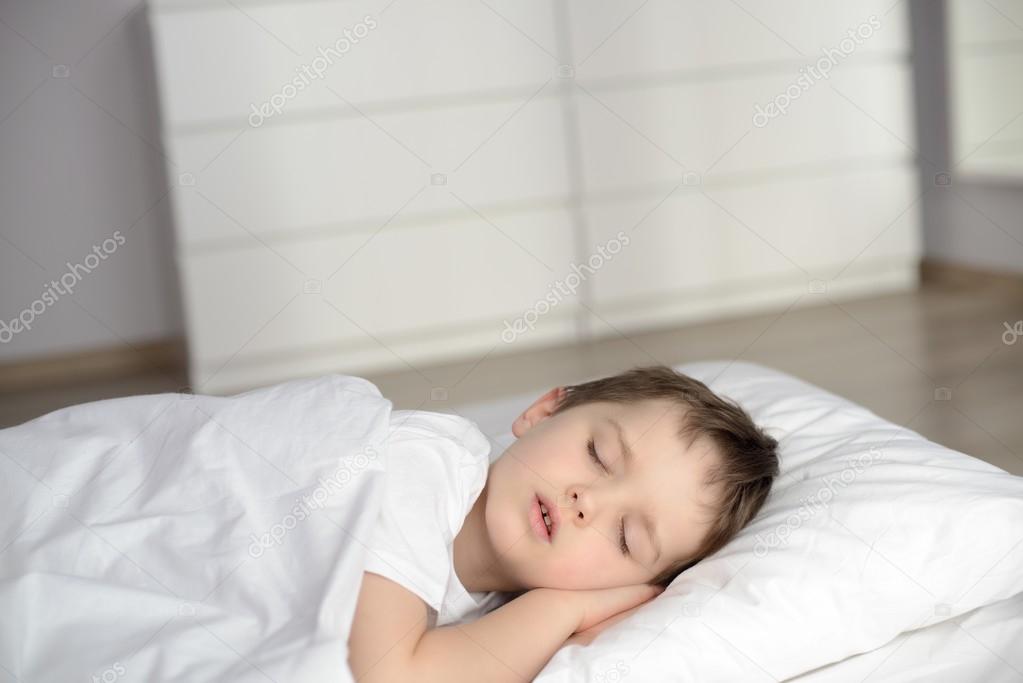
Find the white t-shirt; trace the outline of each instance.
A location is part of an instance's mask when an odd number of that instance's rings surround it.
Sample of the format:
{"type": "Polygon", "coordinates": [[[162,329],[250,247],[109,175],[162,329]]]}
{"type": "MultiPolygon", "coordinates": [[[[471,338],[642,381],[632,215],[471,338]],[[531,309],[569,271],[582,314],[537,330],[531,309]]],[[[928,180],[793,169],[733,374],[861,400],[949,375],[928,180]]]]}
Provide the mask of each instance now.
{"type": "Polygon", "coordinates": [[[419,596],[428,606],[428,628],[472,621],[502,604],[508,596],[495,592],[467,592],[454,570],[453,541],[485,484],[489,465],[490,443],[472,422],[459,416],[423,411],[401,410],[391,412],[388,438],[385,444],[384,459],[386,471],[383,499],[375,530],[369,543],[365,570],[393,580],[419,596]]]}

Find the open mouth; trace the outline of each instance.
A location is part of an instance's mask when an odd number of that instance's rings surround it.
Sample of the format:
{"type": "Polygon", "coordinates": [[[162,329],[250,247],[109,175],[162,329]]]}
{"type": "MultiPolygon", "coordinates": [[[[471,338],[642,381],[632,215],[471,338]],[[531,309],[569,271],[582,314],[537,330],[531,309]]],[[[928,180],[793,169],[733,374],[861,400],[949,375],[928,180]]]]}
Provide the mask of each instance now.
{"type": "Polygon", "coordinates": [[[548,543],[552,542],[559,525],[559,516],[555,507],[546,499],[541,496],[537,495],[532,503],[530,512],[531,524],[537,536],[548,543]]]}

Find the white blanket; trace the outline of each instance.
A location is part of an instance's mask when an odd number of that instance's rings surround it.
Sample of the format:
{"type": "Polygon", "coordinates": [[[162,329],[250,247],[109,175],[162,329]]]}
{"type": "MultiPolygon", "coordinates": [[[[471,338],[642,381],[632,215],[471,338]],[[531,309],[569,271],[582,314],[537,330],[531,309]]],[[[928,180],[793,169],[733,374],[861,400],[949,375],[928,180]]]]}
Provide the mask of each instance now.
{"type": "Polygon", "coordinates": [[[391,405],[370,382],[354,377],[332,375],[295,381],[229,398],[166,394],[101,401],[67,408],[0,433],[0,679],[65,683],[72,680],[350,682],[346,645],[366,553],[362,544],[376,519],[391,405]]]}

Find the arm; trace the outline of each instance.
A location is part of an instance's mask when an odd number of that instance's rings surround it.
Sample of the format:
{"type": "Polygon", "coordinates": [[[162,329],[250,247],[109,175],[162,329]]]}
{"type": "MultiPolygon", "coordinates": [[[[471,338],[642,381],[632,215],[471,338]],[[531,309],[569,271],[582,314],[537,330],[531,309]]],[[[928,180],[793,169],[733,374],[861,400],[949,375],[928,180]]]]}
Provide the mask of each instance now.
{"type": "Polygon", "coordinates": [[[573,603],[563,591],[540,588],[531,590],[470,623],[440,627],[424,633],[412,658],[417,681],[438,682],[481,681],[508,682],[532,681],[578,627],[581,616],[573,603]]]}
{"type": "Polygon", "coordinates": [[[610,617],[653,598],[661,590],[642,585],[594,590],[561,590],[541,588],[528,591],[472,623],[453,625],[426,630],[426,603],[405,588],[381,576],[366,573],[359,597],[349,643],[352,674],[362,683],[370,683],[399,680],[416,680],[422,683],[472,681],[531,681],[573,633],[588,629],[610,617]]]}
{"type": "Polygon", "coordinates": [[[361,683],[371,683],[407,680],[406,673],[415,646],[426,629],[427,619],[427,606],[419,597],[398,584],[380,575],[366,572],[363,577],[349,636],[348,646],[349,650],[348,664],[355,679],[361,683]]]}
{"type": "Polygon", "coordinates": [[[422,683],[472,681],[529,681],[536,675],[579,626],[582,614],[565,590],[539,589],[530,590],[473,622],[426,630],[427,607],[420,598],[400,585],[376,574],[365,573],[349,640],[349,666],[359,683],[373,683],[377,681],[414,680],[422,683]]]}
{"type": "Polygon", "coordinates": [[[584,630],[579,630],[566,641],[565,645],[573,644],[583,646],[587,646],[602,632],[611,626],[623,620],[639,609],[643,605],[638,605],[632,608],[614,615],[584,630]]]}

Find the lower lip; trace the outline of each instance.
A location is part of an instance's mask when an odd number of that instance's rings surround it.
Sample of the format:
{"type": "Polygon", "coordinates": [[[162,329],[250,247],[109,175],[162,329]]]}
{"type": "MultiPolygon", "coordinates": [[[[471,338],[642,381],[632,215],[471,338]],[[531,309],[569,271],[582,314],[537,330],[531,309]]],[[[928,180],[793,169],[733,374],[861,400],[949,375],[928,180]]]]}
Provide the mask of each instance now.
{"type": "Polygon", "coordinates": [[[550,544],[551,540],[547,532],[547,528],[544,522],[542,513],[540,509],[540,504],[538,499],[534,497],[530,512],[530,522],[535,535],[544,542],[550,544]]]}

